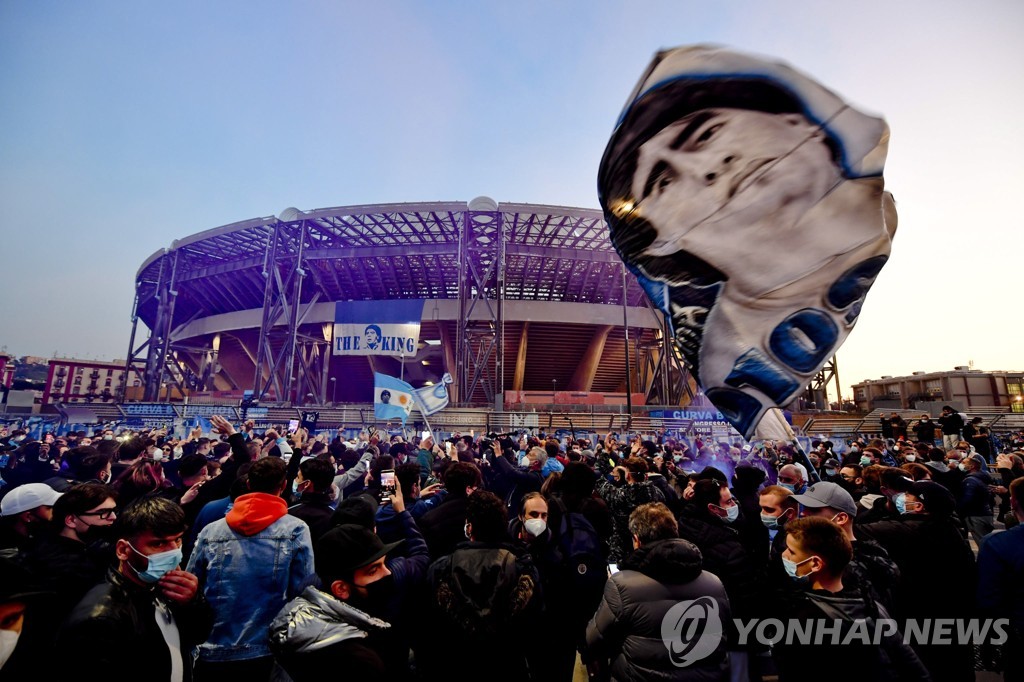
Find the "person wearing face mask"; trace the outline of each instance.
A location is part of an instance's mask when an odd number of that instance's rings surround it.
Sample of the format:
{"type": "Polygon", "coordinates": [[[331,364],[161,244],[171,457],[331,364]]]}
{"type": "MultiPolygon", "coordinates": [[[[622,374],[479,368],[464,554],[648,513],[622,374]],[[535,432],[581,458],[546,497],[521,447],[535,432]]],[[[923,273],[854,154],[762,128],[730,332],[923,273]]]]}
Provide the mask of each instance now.
{"type": "Polygon", "coordinates": [[[52,507],[62,495],[44,483],[29,483],[10,490],[0,503],[0,550],[20,550],[28,547],[34,537],[41,535],[44,527],[52,519],[52,507]]]}
{"type": "Polygon", "coordinates": [[[859,502],[862,497],[867,493],[863,478],[863,468],[858,464],[850,464],[842,466],[840,470],[840,480],[836,481],[841,486],[848,492],[849,492],[855,501],[859,502]]]}
{"type": "Polygon", "coordinates": [[[538,659],[544,659],[543,639],[538,640],[539,646],[522,646],[509,644],[527,633],[533,635],[544,631],[541,621],[542,601],[541,579],[529,553],[521,544],[509,542],[506,505],[493,493],[480,490],[469,496],[464,529],[468,542],[461,543],[453,553],[434,562],[429,571],[431,625],[427,640],[417,652],[417,668],[422,654],[424,679],[443,679],[457,682],[479,680],[484,670],[488,679],[507,681],[530,679],[528,671],[539,668],[538,659]],[[459,643],[458,656],[446,656],[451,640],[459,643]]]}
{"type": "MultiPolygon", "coordinates": [[[[693,487],[693,495],[678,518],[679,536],[695,545],[703,558],[703,568],[717,576],[722,582],[728,594],[733,616],[737,618],[747,618],[755,615],[758,603],[757,598],[763,582],[753,553],[745,547],[735,526],[740,514],[740,509],[730,490],[723,482],[713,479],[698,480],[693,487]]],[[[734,656],[733,665],[742,665],[741,656],[734,656]]]]}
{"type": "Polygon", "coordinates": [[[108,570],[105,581],[88,592],[72,612],[58,636],[59,664],[66,679],[100,679],[115,682],[142,679],[175,681],[192,679],[190,649],[206,639],[210,631],[211,613],[200,591],[197,576],[180,569],[182,537],[186,529],[184,514],[179,506],[162,497],[142,498],[126,508],[120,517],[115,548],[117,567],[108,570]]]}
{"type": "Polygon", "coordinates": [[[311,537],[314,543],[332,527],[331,518],[335,510],[331,507],[330,491],[335,473],[334,467],[324,459],[313,458],[302,462],[292,485],[292,495],[296,503],[288,508],[289,514],[306,522],[310,529],[311,537]]]}
{"type": "MultiPolygon", "coordinates": [[[[596,483],[595,490],[606,503],[612,516],[613,531],[609,541],[609,561],[616,564],[631,551],[631,542],[628,530],[628,519],[630,514],[637,506],[650,502],[665,502],[664,494],[647,479],[648,464],[640,457],[629,457],[622,463],[625,470],[625,483],[618,487],[609,482],[605,476],[600,477],[596,483]]],[[[609,465],[607,458],[598,458],[599,469],[606,473],[609,465]]]]}
{"type": "Polygon", "coordinates": [[[913,430],[918,441],[930,447],[934,446],[935,442],[936,424],[933,422],[928,414],[923,414],[913,427],[913,430]]]}
{"type": "Polygon", "coordinates": [[[799,505],[801,518],[810,517],[825,518],[838,526],[852,545],[853,554],[845,575],[852,584],[867,592],[871,598],[881,602],[889,612],[893,613],[893,593],[900,579],[900,570],[883,547],[874,541],[857,538],[854,531],[854,521],[857,516],[857,506],[852,496],[839,485],[828,482],[819,482],[809,487],[803,495],[793,496],[793,502],[799,505]]]}
{"type": "Polygon", "coordinates": [[[708,655],[686,667],[674,666],[661,627],[672,608],[681,601],[702,599],[714,607],[723,623],[730,622],[729,603],[721,580],[702,567],[701,555],[694,545],[679,538],[677,522],[668,508],[660,502],[640,505],[630,516],[629,522],[634,550],[619,566],[620,570],[609,578],[604,595],[587,628],[583,660],[600,669],[609,669],[612,679],[701,680],[725,682],[728,678],[727,634],[716,633],[715,647],[708,655]]]}
{"type": "Polygon", "coordinates": [[[983,470],[981,456],[974,454],[963,459],[958,467],[965,475],[961,485],[961,490],[958,502],[958,511],[976,544],[980,547],[985,537],[994,530],[993,496],[989,486],[995,486],[995,481],[988,472],[983,470]]]}
{"type": "MultiPolygon", "coordinates": [[[[581,614],[574,606],[573,598],[580,588],[572,581],[577,574],[578,558],[564,555],[573,534],[585,535],[581,528],[569,525],[573,519],[566,519],[563,507],[556,498],[552,500],[552,506],[558,507],[559,512],[549,519],[549,503],[540,492],[530,492],[522,498],[520,515],[509,522],[509,535],[524,543],[540,576],[542,593],[545,598],[547,628],[554,632],[565,633],[561,637],[547,641],[543,649],[537,652],[532,662],[549,673],[552,679],[572,679],[576,656],[577,640],[582,638],[582,629],[597,603],[590,603],[589,612],[581,614]],[[560,526],[555,526],[568,537],[558,539],[549,524],[565,520],[560,526]]],[[[590,568],[604,575],[605,563],[601,562],[590,568]]],[[[594,542],[598,541],[591,525],[589,530],[594,542]]],[[[584,571],[590,570],[584,565],[584,571]]]]}
{"type": "Polygon", "coordinates": [[[105,572],[113,557],[113,525],[117,517],[115,497],[112,489],[105,485],[94,483],[72,485],[54,504],[52,519],[36,542],[20,555],[20,559],[40,583],[53,593],[47,608],[25,633],[28,646],[35,651],[52,649],[56,633],[66,616],[91,588],[103,581],[105,572]]]}
{"type": "Polygon", "coordinates": [[[850,541],[839,526],[825,518],[805,517],[789,523],[783,560],[792,588],[777,593],[771,613],[783,621],[813,622],[836,628],[838,633],[819,642],[784,637],[773,646],[772,655],[780,680],[820,680],[825,670],[833,680],[930,680],[929,674],[912,649],[904,643],[900,634],[881,629],[882,636],[876,636],[876,622],[891,618],[886,609],[847,578],[846,572],[853,555],[850,541]],[[873,635],[868,641],[849,637],[857,621],[873,635]],[[841,661],[841,669],[837,669],[836,661],[841,661]]]}
{"type": "Polygon", "coordinates": [[[758,521],[767,531],[767,543],[763,543],[756,548],[755,554],[762,559],[761,564],[770,567],[769,575],[776,580],[782,577],[780,556],[785,550],[785,524],[798,517],[799,507],[789,490],[780,486],[774,485],[765,487],[760,493],[758,521]]]}
{"type": "Polygon", "coordinates": [[[357,609],[376,623],[387,623],[386,627],[369,632],[368,646],[379,655],[386,667],[386,674],[379,679],[404,679],[408,674],[409,644],[414,637],[422,610],[409,608],[412,595],[418,595],[426,576],[429,560],[427,545],[406,507],[401,485],[393,495],[385,497],[381,505],[392,508],[403,530],[402,536],[392,542],[384,542],[374,530],[374,513],[377,506],[376,497],[361,494],[345,498],[334,517],[335,526],[316,542],[316,570],[322,585],[320,594],[308,587],[297,599],[283,608],[271,623],[271,647],[282,666],[297,665],[300,679],[313,679],[305,674],[316,675],[316,655],[306,667],[302,659],[309,650],[309,637],[318,638],[322,630],[315,628],[302,634],[303,624],[319,622],[305,620],[307,613],[317,619],[316,610],[330,605],[329,619],[336,622],[337,615],[343,623],[347,611],[322,595],[328,591],[333,598],[357,609]],[[308,609],[304,600],[314,604],[308,609]]]}
{"type": "Polygon", "coordinates": [[[792,493],[797,494],[803,492],[806,488],[806,474],[802,466],[795,464],[787,464],[779,469],[778,480],[778,485],[787,489],[792,493]]]}
{"type": "Polygon", "coordinates": [[[216,617],[209,637],[200,647],[195,680],[216,680],[269,677],[274,661],[267,643],[266,629],[285,603],[299,594],[313,571],[313,553],[309,527],[298,518],[288,515],[286,502],[280,496],[286,485],[286,463],[279,457],[265,457],[251,464],[247,478],[248,493],[238,497],[225,517],[208,525],[199,533],[187,570],[198,577],[201,588],[216,617]],[[232,561],[220,560],[229,553],[232,561]]]}
{"type": "Polygon", "coordinates": [[[366,608],[366,604],[391,575],[385,564],[387,556],[399,543],[384,544],[371,530],[356,524],[343,524],[328,531],[317,543],[316,573],[321,587],[309,586],[297,597],[286,604],[269,625],[269,642],[276,661],[294,682],[317,682],[324,679],[324,670],[342,670],[353,679],[389,679],[388,664],[395,661],[388,646],[388,636],[391,624],[366,608]]]}
{"type": "MultiPolygon", "coordinates": [[[[977,582],[975,557],[956,513],[956,503],[951,493],[936,482],[920,481],[910,485],[905,494],[905,513],[899,517],[857,526],[857,537],[875,540],[885,549],[907,579],[901,580],[894,592],[894,616],[899,620],[907,618],[968,618],[973,616],[975,590],[977,582]],[[949,578],[957,575],[957,589],[949,589],[949,578]]],[[[974,679],[971,647],[943,645],[922,646],[915,643],[914,648],[935,679],[968,681],[974,679]]]]}
{"type": "Polygon", "coordinates": [[[45,599],[49,594],[38,587],[30,572],[10,557],[0,557],[0,679],[16,680],[38,678],[40,674],[40,652],[33,650],[25,634],[32,629],[35,619],[48,608],[45,599]]]}

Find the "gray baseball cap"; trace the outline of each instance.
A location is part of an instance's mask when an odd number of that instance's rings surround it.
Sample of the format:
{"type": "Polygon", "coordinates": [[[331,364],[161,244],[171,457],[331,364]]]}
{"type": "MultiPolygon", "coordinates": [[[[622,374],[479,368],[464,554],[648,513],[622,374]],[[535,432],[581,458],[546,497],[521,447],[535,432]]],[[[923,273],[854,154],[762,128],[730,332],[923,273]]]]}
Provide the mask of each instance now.
{"type": "Polygon", "coordinates": [[[790,496],[794,500],[806,507],[816,508],[829,507],[847,513],[852,519],[857,513],[856,503],[850,494],[838,484],[830,482],[817,482],[812,485],[802,494],[790,496]]]}

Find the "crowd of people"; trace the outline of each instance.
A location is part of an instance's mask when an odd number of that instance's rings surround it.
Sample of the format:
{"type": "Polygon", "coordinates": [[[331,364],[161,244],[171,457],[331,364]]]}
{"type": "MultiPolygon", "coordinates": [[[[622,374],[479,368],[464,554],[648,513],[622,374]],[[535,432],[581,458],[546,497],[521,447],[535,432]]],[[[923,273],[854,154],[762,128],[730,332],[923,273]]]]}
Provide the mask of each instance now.
{"type": "Polygon", "coordinates": [[[840,454],[829,441],[814,441],[806,454],[785,443],[738,444],[673,438],[665,434],[556,439],[526,432],[418,440],[364,429],[359,438],[255,428],[214,416],[210,435],[198,429],[179,439],[162,430],[106,430],[33,440],[23,431],[0,432],[0,495],[0,679],[211,680],[318,680],[328,676],[392,680],[571,680],[580,665],[595,679],[634,680],[972,680],[979,657],[1010,679],[1023,679],[1024,592],[1024,451],[982,452],[969,436],[940,441],[936,430],[905,429],[875,440],[853,439],[840,454]],[[860,622],[936,619],[1008,618],[1009,642],[993,645],[908,643],[896,633],[862,644],[812,645],[796,641],[754,642],[734,625],[766,618],[830,621],[844,634],[860,622]],[[698,605],[726,625],[702,638],[697,658],[678,604],[698,605]]]}

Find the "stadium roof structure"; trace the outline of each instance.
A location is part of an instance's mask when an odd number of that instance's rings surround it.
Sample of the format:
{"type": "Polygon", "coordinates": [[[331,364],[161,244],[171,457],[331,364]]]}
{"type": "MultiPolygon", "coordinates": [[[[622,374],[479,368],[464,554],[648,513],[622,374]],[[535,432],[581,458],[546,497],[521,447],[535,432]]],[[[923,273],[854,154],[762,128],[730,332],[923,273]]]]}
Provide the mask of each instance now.
{"type": "MultiPolygon", "coordinates": [[[[184,389],[210,389],[219,351],[212,335],[250,328],[260,337],[241,344],[255,371],[251,388],[264,398],[270,393],[284,401],[308,394],[326,396],[326,379],[312,381],[328,361],[329,343],[310,360],[304,342],[325,343],[315,327],[332,319],[334,302],[421,299],[434,302],[433,319],[449,348],[446,359],[463,402],[489,402],[504,388],[515,384],[515,363],[503,363],[503,356],[518,347],[505,336],[533,322],[612,326],[604,336],[614,338],[613,313],[619,324],[636,329],[633,350],[667,336],[660,318],[650,307],[643,291],[613,249],[603,215],[598,210],[526,204],[499,204],[484,196],[469,202],[398,203],[301,210],[290,208],[278,215],[225,225],[180,239],[149,257],[137,271],[134,319],[150,329],[150,337],[137,346],[134,326],[129,361],[143,375],[148,399],[154,399],[164,383],[175,381],[184,389]]],[[[228,388],[249,388],[242,377],[228,378],[228,388]]],[[[658,352],[657,363],[668,366],[672,353],[658,352]]]]}

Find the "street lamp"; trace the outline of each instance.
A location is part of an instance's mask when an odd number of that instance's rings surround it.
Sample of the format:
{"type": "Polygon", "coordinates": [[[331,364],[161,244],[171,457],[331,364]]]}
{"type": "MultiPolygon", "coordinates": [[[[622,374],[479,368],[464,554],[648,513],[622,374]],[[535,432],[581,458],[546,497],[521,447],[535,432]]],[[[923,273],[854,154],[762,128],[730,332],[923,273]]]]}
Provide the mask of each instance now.
{"type": "Polygon", "coordinates": [[[330,380],[332,387],[332,406],[336,406],[336,378],[331,376],[330,380]]]}

